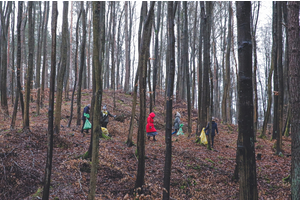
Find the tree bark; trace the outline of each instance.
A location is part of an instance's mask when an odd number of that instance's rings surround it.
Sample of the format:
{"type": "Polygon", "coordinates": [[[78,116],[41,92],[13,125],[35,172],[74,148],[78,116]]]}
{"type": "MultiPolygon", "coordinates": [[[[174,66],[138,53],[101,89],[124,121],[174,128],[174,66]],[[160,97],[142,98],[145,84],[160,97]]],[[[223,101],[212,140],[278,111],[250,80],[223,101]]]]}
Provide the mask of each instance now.
{"type": "Polygon", "coordinates": [[[155,47],[154,45],[155,53],[154,62],[153,79],[153,102],[155,106],[156,94],[157,76],[158,62],[159,57],[158,56],[158,40],[160,28],[160,24],[161,8],[161,1],[158,2],[157,13],[157,20],[155,30],[155,47]]]}
{"type": "Polygon", "coordinates": [[[169,200],[170,198],[170,179],[171,175],[172,153],[172,133],[171,135],[172,129],[172,113],[173,91],[174,84],[175,62],[175,47],[174,24],[174,14],[176,10],[176,5],[174,8],[173,3],[173,1],[169,1],[168,4],[168,44],[169,57],[168,64],[170,69],[167,89],[167,95],[168,97],[166,103],[166,128],[165,137],[166,149],[165,154],[164,177],[164,181],[163,200],[169,200]]]}
{"type": "Polygon", "coordinates": [[[300,76],[299,78],[300,70],[300,55],[299,51],[300,47],[299,30],[299,2],[288,2],[288,17],[289,21],[288,26],[289,60],[289,84],[289,88],[291,111],[291,142],[292,140],[291,147],[292,156],[291,161],[291,199],[298,199],[300,195],[300,181],[299,183],[300,175],[300,151],[299,147],[300,143],[300,120],[299,122],[300,114],[300,104],[299,100],[300,92],[299,88],[300,84],[300,76]]]}
{"type": "Polygon", "coordinates": [[[34,2],[28,2],[28,35],[32,36],[28,38],[28,66],[26,74],[25,96],[25,100],[24,115],[23,129],[26,130],[30,131],[29,128],[29,112],[30,106],[29,108],[30,98],[30,94],[31,84],[33,73],[33,68],[34,62],[33,64],[34,50],[34,23],[33,14],[32,10],[34,6],[34,2]]]}
{"type": "Polygon", "coordinates": [[[257,187],[255,154],[253,124],[253,99],[252,76],[252,47],[250,29],[251,2],[236,2],[237,14],[237,24],[238,54],[239,70],[238,68],[239,77],[238,81],[239,115],[238,119],[239,133],[239,139],[237,145],[238,152],[239,158],[238,157],[239,164],[239,199],[246,199],[253,200],[258,199],[257,187]]]}
{"type": "Polygon", "coordinates": [[[54,124],[54,133],[59,134],[60,130],[61,110],[62,99],[63,89],[63,82],[66,70],[67,60],[67,52],[68,28],[68,1],[64,1],[63,4],[63,15],[62,34],[61,54],[61,66],[59,72],[58,70],[57,79],[57,85],[56,98],[54,124]]]}
{"type": "Polygon", "coordinates": [[[90,177],[91,177],[90,181],[90,185],[88,197],[88,200],[92,200],[95,199],[95,195],[97,179],[97,169],[99,161],[98,155],[99,153],[99,137],[102,133],[101,126],[100,122],[102,117],[101,116],[102,92],[102,72],[104,57],[105,35],[105,2],[93,2],[93,72],[95,72],[93,80],[93,85],[95,85],[95,93],[92,95],[95,96],[95,100],[94,107],[92,107],[93,111],[93,131],[92,136],[93,134],[92,155],[92,164],[90,177]]]}
{"type": "MultiPolygon", "coordinates": [[[[155,2],[151,2],[150,8],[147,15],[145,19],[141,40],[139,56],[139,61],[138,67],[140,68],[139,75],[139,81],[140,103],[140,115],[139,120],[138,139],[137,143],[138,161],[137,180],[136,178],[135,188],[140,188],[139,193],[143,192],[144,179],[145,171],[145,133],[146,111],[146,86],[147,68],[147,64],[149,52],[149,49],[151,38],[152,21],[154,13],[154,6],[155,2]]],[[[142,7],[146,8],[148,2],[143,2],[142,7]]]]}
{"type": "Polygon", "coordinates": [[[48,132],[47,147],[48,145],[47,152],[47,156],[44,180],[43,196],[42,198],[43,200],[47,200],[49,199],[49,195],[51,176],[52,165],[53,147],[53,123],[54,101],[54,95],[55,83],[56,61],[56,39],[57,17],[58,13],[57,8],[57,2],[53,1],[55,2],[52,2],[52,20],[51,27],[52,39],[51,60],[51,71],[50,86],[49,99],[48,120],[48,132]]]}
{"type": "Polygon", "coordinates": [[[125,75],[125,81],[124,90],[126,93],[129,92],[130,87],[129,87],[130,69],[130,52],[128,51],[129,47],[128,29],[128,1],[125,1],[125,66],[126,70],[125,75]]]}
{"type": "Polygon", "coordinates": [[[80,125],[81,123],[81,90],[82,84],[83,70],[85,63],[85,55],[86,37],[86,17],[83,0],[81,3],[82,17],[82,27],[83,31],[81,47],[80,53],[81,52],[80,58],[80,62],[79,77],[77,91],[77,125],[80,125]]]}

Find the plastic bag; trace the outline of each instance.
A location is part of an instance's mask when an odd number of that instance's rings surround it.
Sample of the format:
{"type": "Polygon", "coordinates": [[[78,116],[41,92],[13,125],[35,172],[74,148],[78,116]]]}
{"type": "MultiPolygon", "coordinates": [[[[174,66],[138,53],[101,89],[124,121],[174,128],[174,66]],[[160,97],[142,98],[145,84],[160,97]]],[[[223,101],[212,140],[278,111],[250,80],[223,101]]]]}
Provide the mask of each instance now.
{"type": "Polygon", "coordinates": [[[86,120],[83,128],[84,130],[91,129],[92,126],[89,120],[87,118],[86,120]]]}
{"type": "Polygon", "coordinates": [[[103,133],[106,135],[110,134],[109,133],[107,129],[108,128],[102,127],[101,126],[102,132],[103,133]]]}
{"type": "Polygon", "coordinates": [[[179,124],[181,125],[178,127],[180,127],[178,133],[177,131],[177,136],[180,135],[184,135],[183,130],[182,131],[183,124],[179,124]]]}
{"type": "Polygon", "coordinates": [[[90,116],[88,113],[84,113],[84,117],[88,118],[89,120],[90,116]]]}
{"type": "Polygon", "coordinates": [[[201,132],[200,139],[201,139],[201,143],[205,145],[208,143],[205,132],[205,128],[203,128],[201,132]]]}

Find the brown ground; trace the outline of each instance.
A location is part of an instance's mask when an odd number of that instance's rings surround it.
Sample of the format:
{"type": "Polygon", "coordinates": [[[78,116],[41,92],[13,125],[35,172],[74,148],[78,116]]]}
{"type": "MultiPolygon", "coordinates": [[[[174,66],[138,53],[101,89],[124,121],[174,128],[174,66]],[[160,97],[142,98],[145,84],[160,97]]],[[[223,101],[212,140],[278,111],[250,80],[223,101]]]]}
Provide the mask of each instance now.
{"type": "MultiPolygon", "coordinates": [[[[185,136],[173,136],[171,186],[171,199],[238,199],[238,192],[239,184],[231,180],[234,171],[237,134],[237,127],[233,125],[227,126],[218,122],[220,134],[215,137],[215,149],[211,151],[204,146],[195,143],[196,110],[193,114],[193,135],[189,138],[185,136]]],[[[20,110],[18,113],[16,130],[12,131],[9,130],[11,119],[4,120],[4,116],[0,113],[0,199],[41,199],[45,166],[47,146],[47,106],[41,110],[41,115],[37,116],[35,112],[35,102],[31,103],[30,125],[31,133],[26,134],[22,131],[20,110]]],[[[100,164],[98,172],[97,199],[135,199],[133,189],[135,184],[137,169],[137,159],[134,154],[136,146],[128,148],[125,144],[129,127],[132,97],[121,92],[116,93],[116,109],[113,111],[113,93],[105,90],[103,98],[103,104],[107,104],[109,110],[112,114],[128,116],[123,123],[110,119],[108,130],[112,136],[112,140],[99,140],[100,149],[99,154],[100,164]]],[[[70,101],[64,101],[62,108],[61,132],[59,136],[55,135],[54,140],[53,165],[51,180],[50,199],[86,199],[88,192],[90,176],[90,162],[77,157],[85,153],[89,147],[90,133],[83,136],[80,132],[81,127],[75,126],[76,120],[75,115],[70,129],[66,127],[70,113],[70,101]]],[[[289,175],[291,163],[291,143],[290,138],[283,138],[284,157],[275,156],[272,148],[274,141],[270,141],[269,134],[267,140],[259,139],[256,143],[256,153],[262,153],[262,159],[256,162],[259,199],[290,199],[290,183],[286,183],[282,180],[289,175]]],[[[160,96],[155,107],[156,118],[154,122],[159,134],[156,141],[146,141],[146,152],[145,195],[138,198],[143,199],[162,199],[163,174],[165,150],[164,133],[164,100],[160,96]]],[[[183,130],[186,134],[187,117],[186,104],[182,102],[174,105],[173,112],[179,111],[182,115],[181,119],[185,125],[183,130]]],[[[91,101],[91,91],[84,90],[82,98],[82,108],[91,101]]],[[[136,141],[137,127],[137,122],[134,131],[134,141],[136,141]]],[[[8,108],[11,115],[12,111],[11,103],[8,108]]],[[[139,111],[139,104],[136,109],[139,111]]]]}

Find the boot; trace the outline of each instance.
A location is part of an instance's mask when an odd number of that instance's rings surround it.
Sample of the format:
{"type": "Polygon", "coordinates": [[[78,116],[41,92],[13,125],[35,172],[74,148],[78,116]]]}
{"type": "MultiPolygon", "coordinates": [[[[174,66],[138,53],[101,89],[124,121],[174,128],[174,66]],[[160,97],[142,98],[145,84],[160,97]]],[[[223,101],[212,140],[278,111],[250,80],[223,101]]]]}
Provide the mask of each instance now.
{"type": "Polygon", "coordinates": [[[155,136],[153,136],[153,141],[157,141],[155,138],[155,136]]]}

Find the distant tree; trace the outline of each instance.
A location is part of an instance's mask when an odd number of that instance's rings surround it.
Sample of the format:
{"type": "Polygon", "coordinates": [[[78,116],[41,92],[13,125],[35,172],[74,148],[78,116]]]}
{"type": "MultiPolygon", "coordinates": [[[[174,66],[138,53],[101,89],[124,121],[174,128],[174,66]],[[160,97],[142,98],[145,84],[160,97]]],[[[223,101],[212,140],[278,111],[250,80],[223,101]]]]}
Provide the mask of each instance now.
{"type": "MultiPolygon", "coordinates": [[[[77,59],[75,59],[74,68],[74,85],[71,98],[71,103],[70,114],[70,118],[68,123],[68,127],[72,126],[71,125],[72,120],[73,116],[73,106],[75,93],[77,82],[77,59]]],[[[79,21],[81,16],[82,10],[81,8],[78,14],[77,22],[76,27],[76,45],[75,54],[75,58],[77,58],[78,52],[78,45],[79,41],[78,37],[79,21]]],[[[79,124],[78,123],[78,115],[77,118],[77,125],[81,125],[80,124],[80,121],[79,124]]],[[[81,119],[81,115],[80,117],[79,115],[80,119],[81,119]]],[[[80,113],[78,114],[80,115],[80,113]]],[[[81,109],[81,106],[80,107],[81,109]]]]}
{"type": "Polygon", "coordinates": [[[57,17],[58,13],[57,8],[57,2],[55,1],[53,2],[52,3],[52,15],[51,32],[52,36],[51,57],[51,69],[50,86],[49,99],[48,120],[48,125],[47,144],[48,148],[47,149],[46,166],[44,175],[44,184],[42,200],[47,200],[49,199],[49,195],[51,176],[52,165],[53,147],[53,128],[54,98],[55,83],[56,61],[56,39],[57,17]]]}
{"type": "Polygon", "coordinates": [[[299,33],[300,35],[299,26],[299,3],[297,0],[292,2],[288,2],[288,17],[289,21],[288,26],[289,64],[289,88],[291,111],[291,138],[291,151],[292,155],[291,164],[291,199],[298,199],[300,195],[300,181],[299,183],[300,175],[299,167],[300,165],[300,151],[299,147],[300,143],[300,124],[299,120],[300,116],[300,106],[299,102],[300,88],[299,90],[300,82],[300,76],[299,78],[300,70],[300,51],[299,53],[300,46],[300,42],[299,33]]]}
{"type": "Polygon", "coordinates": [[[124,29],[125,35],[125,70],[125,81],[124,90],[126,93],[129,92],[130,87],[129,83],[130,73],[130,59],[129,44],[128,21],[128,3],[130,2],[126,1],[125,2],[125,25],[124,29]]]}
{"type": "Polygon", "coordinates": [[[238,116],[239,135],[237,143],[237,148],[239,152],[238,158],[239,166],[239,199],[246,199],[253,200],[258,199],[256,173],[255,150],[254,144],[255,146],[253,127],[253,100],[252,77],[252,48],[250,26],[251,6],[251,2],[236,2],[237,14],[237,27],[238,53],[238,59],[239,67],[238,71],[239,75],[238,78],[239,118],[238,116]]]}
{"type": "Polygon", "coordinates": [[[170,69],[168,79],[167,91],[166,114],[166,128],[165,137],[166,149],[165,154],[164,177],[164,181],[163,200],[167,200],[170,199],[170,179],[171,175],[172,153],[172,133],[171,135],[172,129],[172,109],[174,81],[175,67],[175,47],[174,24],[174,19],[176,11],[177,3],[178,2],[176,2],[174,7],[173,2],[173,1],[169,1],[168,4],[168,14],[167,18],[168,22],[168,46],[169,56],[170,60],[168,60],[169,68],[170,69]]]}
{"type": "MultiPolygon", "coordinates": [[[[11,89],[10,87],[11,93],[11,99],[12,105],[14,102],[14,98],[15,82],[15,39],[14,41],[15,37],[15,14],[16,16],[15,7],[15,2],[13,2],[13,9],[14,11],[12,16],[11,25],[12,41],[12,56],[11,69],[12,67],[11,74],[11,89]]],[[[0,58],[1,60],[1,56],[0,58]]]]}
{"type": "Polygon", "coordinates": [[[67,41],[69,40],[68,35],[68,1],[64,1],[63,4],[63,14],[62,33],[61,53],[61,65],[59,70],[57,73],[57,83],[56,98],[54,124],[54,133],[59,134],[60,130],[61,110],[62,101],[63,87],[63,82],[66,70],[67,60],[67,41]]]}
{"type": "Polygon", "coordinates": [[[23,129],[28,129],[29,131],[29,111],[30,107],[29,106],[30,96],[30,92],[32,81],[33,73],[33,69],[34,61],[33,63],[34,55],[34,21],[33,12],[34,2],[30,1],[29,3],[28,1],[28,35],[32,36],[28,38],[28,65],[26,73],[26,77],[25,94],[25,101],[24,114],[23,129]]]}

